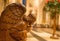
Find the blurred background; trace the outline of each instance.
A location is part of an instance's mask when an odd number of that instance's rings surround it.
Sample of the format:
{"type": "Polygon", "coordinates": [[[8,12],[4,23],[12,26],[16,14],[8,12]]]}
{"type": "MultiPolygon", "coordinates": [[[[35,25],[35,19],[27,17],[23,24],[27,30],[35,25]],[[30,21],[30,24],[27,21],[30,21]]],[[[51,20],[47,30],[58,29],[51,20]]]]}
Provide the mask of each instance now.
{"type": "MultiPolygon", "coordinates": [[[[27,10],[26,13],[27,16],[32,9],[32,12],[30,13],[34,14],[34,15],[36,18],[36,20],[33,26],[36,27],[40,27],[44,28],[42,27],[47,28],[52,28],[52,27],[54,23],[52,18],[51,20],[50,12],[47,12],[43,10],[45,5],[45,2],[46,4],[48,0],[0,0],[0,17],[1,15],[1,14],[5,7],[12,3],[19,3],[25,6],[27,10]]],[[[60,14],[57,14],[56,17],[56,25],[58,26],[56,26],[58,31],[59,29],[60,31],[60,14]]]]}

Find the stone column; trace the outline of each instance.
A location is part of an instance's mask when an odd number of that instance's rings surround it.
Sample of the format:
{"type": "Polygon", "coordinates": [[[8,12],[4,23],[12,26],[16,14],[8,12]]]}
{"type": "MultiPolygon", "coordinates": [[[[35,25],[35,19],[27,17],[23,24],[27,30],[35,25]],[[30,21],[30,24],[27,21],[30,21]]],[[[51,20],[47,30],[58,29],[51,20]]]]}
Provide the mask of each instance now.
{"type": "Polygon", "coordinates": [[[0,0],[0,17],[1,15],[1,14],[4,8],[4,1],[2,0],[0,0]]]}
{"type": "Polygon", "coordinates": [[[29,0],[26,0],[26,11],[25,15],[27,16],[29,12],[29,0]]]}
{"type": "Polygon", "coordinates": [[[26,0],[26,6],[27,12],[26,10],[26,15],[27,17],[30,13],[29,12],[34,8],[32,7],[33,5],[32,6],[33,2],[33,0],[26,0]],[[31,2],[32,2],[32,3],[31,3],[31,2]]]}
{"type": "Polygon", "coordinates": [[[46,22],[46,12],[43,10],[42,22],[44,25],[46,22]]]}
{"type": "Polygon", "coordinates": [[[45,4],[44,5],[44,0],[38,0],[39,2],[38,8],[37,17],[37,21],[36,19],[37,24],[42,24],[42,20],[43,12],[43,8],[45,4]]]}
{"type": "Polygon", "coordinates": [[[50,12],[47,12],[46,15],[46,24],[49,25],[50,25],[50,12]]]}
{"type": "Polygon", "coordinates": [[[60,14],[59,16],[59,26],[60,24],[60,14]]]}
{"type": "Polygon", "coordinates": [[[33,9],[37,11],[36,14],[37,12],[36,17],[36,22],[34,23],[39,24],[40,24],[39,13],[40,15],[40,9],[38,8],[40,8],[39,4],[39,0],[35,0],[34,3],[34,8],[36,9],[33,9]]]}
{"type": "Polygon", "coordinates": [[[58,20],[58,30],[60,30],[60,14],[57,16],[59,17],[58,20]]]}

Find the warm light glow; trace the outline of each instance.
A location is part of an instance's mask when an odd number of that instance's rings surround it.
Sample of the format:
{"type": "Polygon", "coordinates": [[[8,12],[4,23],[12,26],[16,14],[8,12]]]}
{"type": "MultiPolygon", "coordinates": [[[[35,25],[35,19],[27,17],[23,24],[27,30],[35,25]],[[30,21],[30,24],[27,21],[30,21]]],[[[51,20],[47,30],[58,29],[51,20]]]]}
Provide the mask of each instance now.
{"type": "Polygon", "coordinates": [[[15,0],[9,0],[9,3],[15,3],[17,1],[15,0]]]}
{"type": "Polygon", "coordinates": [[[38,6],[39,4],[39,0],[35,0],[34,3],[35,6],[38,6]]]}
{"type": "Polygon", "coordinates": [[[15,3],[15,0],[12,0],[12,3],[15,3]]]}
{"type": "Polygon", "coordinates": [[[34,0],[34,6],[38,7],[39,5],[43,0],[34,0]]]}

